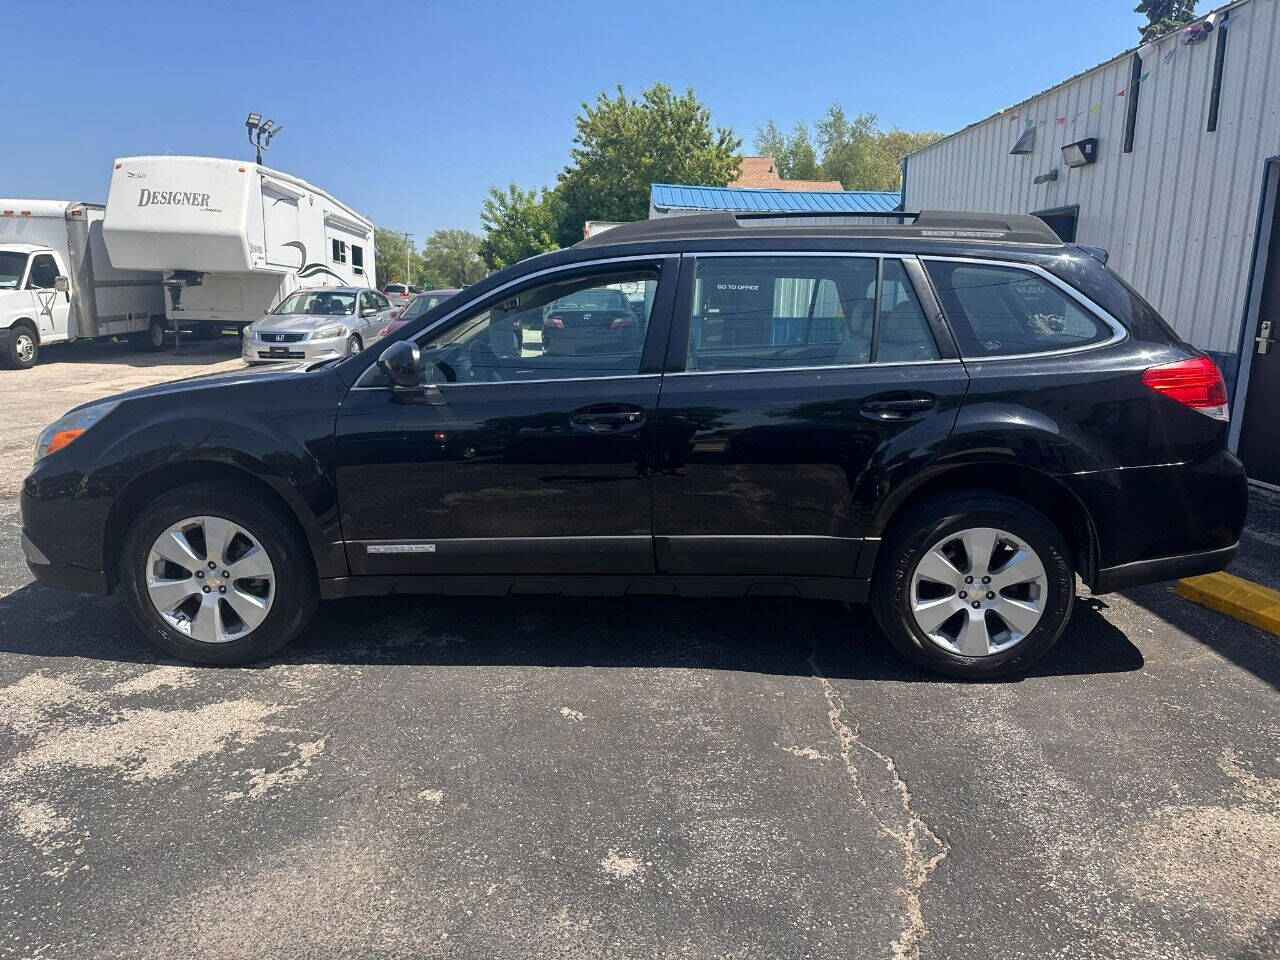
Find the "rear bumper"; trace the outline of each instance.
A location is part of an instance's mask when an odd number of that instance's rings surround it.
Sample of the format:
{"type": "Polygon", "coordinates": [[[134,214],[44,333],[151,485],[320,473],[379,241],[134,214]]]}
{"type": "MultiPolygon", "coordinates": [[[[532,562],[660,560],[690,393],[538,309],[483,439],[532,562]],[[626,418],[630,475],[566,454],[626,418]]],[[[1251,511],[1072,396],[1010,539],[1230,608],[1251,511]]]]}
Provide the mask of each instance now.
{"type": "Polygon", "coordinates": [[[51,587],[88,594],[105,595],[110,592],[105,572],[87,569],[49,559],[29,537],[24,529],[21,535],[21,545],[28,567],[37,581],[51,587]]]}
{"type": "Polygon", "coordinates": [[[1224,570],[1233,560],[1237,552],[1238,543],[1223,548],[1140,561],[1099,569],[1092,590],[1094,594],[1107,593],[1152,583],[1179,579],[1224,570]]]}

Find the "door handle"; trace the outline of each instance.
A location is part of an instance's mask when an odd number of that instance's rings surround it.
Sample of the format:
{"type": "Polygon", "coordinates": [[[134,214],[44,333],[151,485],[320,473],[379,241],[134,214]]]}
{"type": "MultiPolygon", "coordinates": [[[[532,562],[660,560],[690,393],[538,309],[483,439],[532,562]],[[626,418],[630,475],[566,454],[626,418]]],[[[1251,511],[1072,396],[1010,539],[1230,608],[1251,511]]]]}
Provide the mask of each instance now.
{"type": "Polygon", "coordinates": [[[1277,339],[1271,336],[1272,324],[1271,320],[1265,320],[1260,324],[1259,335],[1254,338],[1257,345],[1256,352],[1260,355],[1264,355],[1268,354],[1272,343],[1277,339]]]}
{"type": "Polygon", "coordinates": [[[570,414],[570,423],[574,428],[593,433],[606,433],[625,432],[640,428],[645,420],[645,412],[643,408],[626,405],[602,404],[581,408],[570,414]]]}
{"type": "Polygon", "coordinates": [[[936,408],[936,398],[929,395],[917,394],[915,395],[883,395],[869,398],[862,403],[862,410],[883,419],[902,419],[917,413],[936,408]]]}

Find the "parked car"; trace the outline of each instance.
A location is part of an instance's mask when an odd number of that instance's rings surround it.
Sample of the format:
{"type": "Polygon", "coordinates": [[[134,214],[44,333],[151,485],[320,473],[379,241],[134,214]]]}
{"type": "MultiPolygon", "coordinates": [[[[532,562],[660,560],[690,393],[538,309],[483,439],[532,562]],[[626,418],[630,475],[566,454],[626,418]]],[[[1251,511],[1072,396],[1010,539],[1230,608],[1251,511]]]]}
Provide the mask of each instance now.
{"type": "Polygon", "coordinates": [[[303,360],[312,361],[352,355],[379,339],[391,310],[388,300],[375,290],[358,287],[325,287],[297,291],[290,295],[263,317],[245,328],[242,343],[242,358],[249,364],[276,363],[303,360]]]}
{"type": "Polygon", "coordinates": [[[419,293],[418,289],[412,285],[397,283],[390,283],[384,286],[382,292],[394,308],[404,308],[414,296],[419,293]]]}
{"type": "Polygon", "coordinates": [[[406,307],[402,309],[393,309],[390,315],[390,322],[382,331],[382,336],[387,336],[455,295],[460,292],[460,289],[436,289],[416,294],[406,307]]]}
{"type": "Polygon", "coordinates": [[[1071,617],[1077,575],[1097,593],[1222,569],[1232,560],[1245,518],[1247,481],[1229,449],[1225,383],[1212,362],[1176,336],[1144,300],[1104,267],[1100,253],[1062,242],[1035,217],[924,213],[913,224],[874,226],[751,225],[717,214],[634,223],[502,270],[465,291],[444,317],[428,312],[394,333],[383,349],[307,366],[195,378],[133,391],[76,408],[42,432],[22,494],[23,549],[35,577],[50,585],[103,594],[119,589],[145,635],[166,653],[204,663],[238,663],[270,656],[302,629],[321,599],[399,593],[786,596],[869,602],[891,643],[910,660],[954,677],[985,678],[1025,669],[1052,647],[1071,617]],[[567,299],[623,287],[643,292],[645,337],[605,339],[590,353],[542,351],[514,342],[512,327],[533,328],[567,299]]]}
{"type": "Polygon", "coordinates": [[[575,292],[558,300],[544,308],[541,329],[541,343],[545,353],[580,355],[596,352],[612,352],[637,348],[643,336],[643,320],[636,317],[626,296],[617,289],[602,288],[575,292]]]}

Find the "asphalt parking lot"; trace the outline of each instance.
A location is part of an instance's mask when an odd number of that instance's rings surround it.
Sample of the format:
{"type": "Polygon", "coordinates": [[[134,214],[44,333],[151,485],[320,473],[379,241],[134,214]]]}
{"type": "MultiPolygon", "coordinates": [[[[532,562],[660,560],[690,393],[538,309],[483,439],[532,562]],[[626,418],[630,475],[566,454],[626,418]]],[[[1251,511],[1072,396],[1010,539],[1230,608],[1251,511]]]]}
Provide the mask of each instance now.
{"type": "MultiPolygon", "coordinates": [[[[17,493],[38,429],[70,406],[120,389],[240,364],[231,339],[148,356],[107,344],[65,348],[31,371],[0,374],[0,957],[527,957],[1276,958],[1280,947],[1280,640],[1177,598],[1169,584],[1080,601],[1065,638],[1029,677],[974,686],[941,681],[901,664],[864,611],[788,600],[353,600],[330,603],[282,658],[252,669],[198,669],[156,659],[117,600],[63,594],[34,585],[20,555],[17,493]]],[[[1258,494],[1266,526],[1253,530],[1249,563],[1263,565],[1280,542],[1280,508],[1258,494]]]]}

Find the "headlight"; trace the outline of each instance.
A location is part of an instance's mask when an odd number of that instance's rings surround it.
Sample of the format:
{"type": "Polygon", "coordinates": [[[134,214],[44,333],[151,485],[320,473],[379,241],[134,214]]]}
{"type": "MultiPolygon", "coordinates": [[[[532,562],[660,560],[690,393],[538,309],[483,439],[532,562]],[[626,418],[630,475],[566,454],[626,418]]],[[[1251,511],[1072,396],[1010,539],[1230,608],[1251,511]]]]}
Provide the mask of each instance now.
{"type": "Polygon", "coordinates": [[[105,401],[70,412],[48,426],[42,431],[37,440],[34,456],[36,462],[48,455],[68,445],[117,407],[120,401],[105,401]]]}
{"type": "Polygon", "coordinates": [[[343,324],[338,324],[319,329],[313,332],[311,336],[311,340],[321,340],[335,338],[343,335],[345,331],[343,324]]]}

